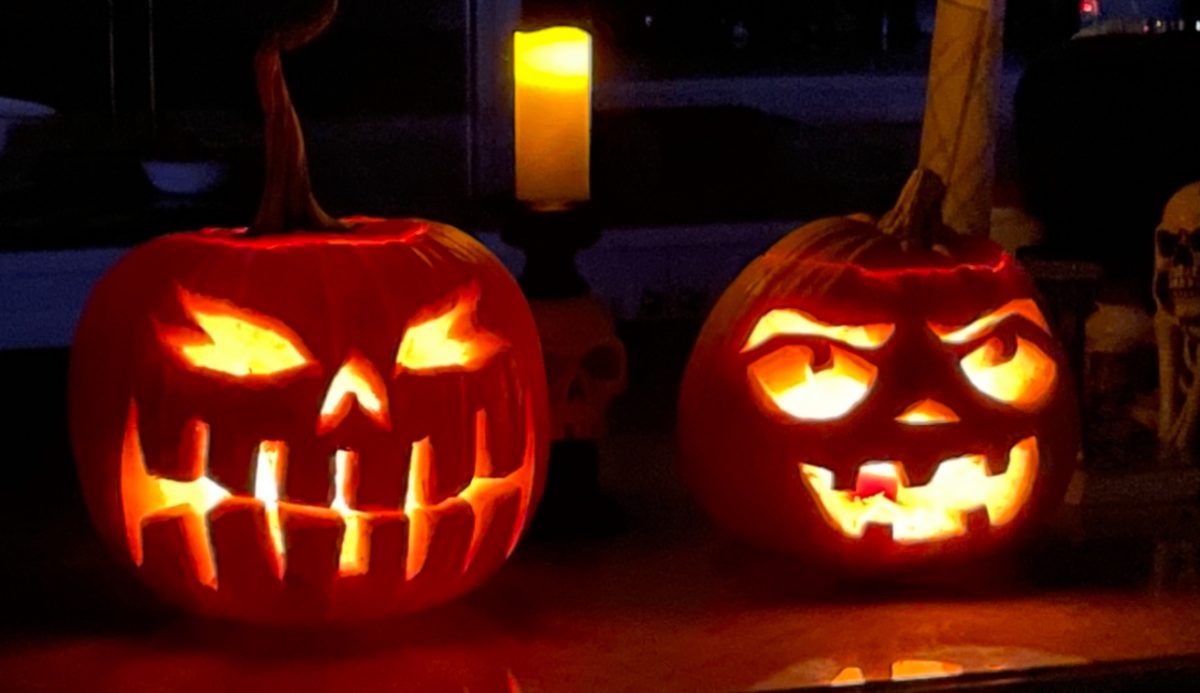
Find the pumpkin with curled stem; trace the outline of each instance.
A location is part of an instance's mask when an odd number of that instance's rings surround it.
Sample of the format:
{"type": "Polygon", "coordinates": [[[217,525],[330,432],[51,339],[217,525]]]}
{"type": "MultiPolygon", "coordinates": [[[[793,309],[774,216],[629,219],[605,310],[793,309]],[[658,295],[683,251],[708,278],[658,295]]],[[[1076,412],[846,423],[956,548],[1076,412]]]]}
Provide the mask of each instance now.
{"type": "Polygon", "coordinates": [[[73,343],[70,378],[71,436],[85,499],[104,540],[161,597],[201,615],[263,623],[315,623],[379,618],[442,603],[480,584],[506,560],[522,533],[543,486],[549,427],[546,387],[535,322],[516,282],[485,247],[451,226],[421,220],[333,219],[313,199],[299,126],[280,72],[279,52],[313,37],[333,17],[334,1],[307,2],[305,15],[269,36],[257,58],[259,85],[268,124],[267,182],[259,215],[249,229],[214,229],[163,236],[129,252],[97,285],[84,311],[73,343]]]}
{"type": "Polygon", "coordinates": [[[886,571],[993,552],[1036,523],[1061,499],[1076,461],[1078,445],[1075,403],[1064,356],[1038,306],[1032,284],[1012,258],[987,239],[958,235],[942,224],[938,213],[943,187],[934,174],[918,170],[910,180],[896,208],[877,222],[863,215],[819,220],[792,232],[747,267],[722,296],[703,327],[686,371],[679,404],[679,435],[685,480],[717,523],[758,544],[853,570],[886,571]]]}

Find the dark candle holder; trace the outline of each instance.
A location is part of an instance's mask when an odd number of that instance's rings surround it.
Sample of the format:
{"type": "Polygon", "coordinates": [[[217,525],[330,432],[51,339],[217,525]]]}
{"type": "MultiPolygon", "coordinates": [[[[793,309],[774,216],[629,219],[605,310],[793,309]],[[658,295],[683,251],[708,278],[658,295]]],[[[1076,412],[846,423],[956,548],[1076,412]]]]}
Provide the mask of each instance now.
{"type": "MultiPolygon", "coordinates": [[[[587,320],[588,311],[549,309],[554,304],[575,301],[596,301],[591,296],[591,287],[579,272],[576,260],[578,252],[593,245],[600,237],[601,227],[593,205],[585,202],[558,208],[541,208],[521,203],[515,203],[501,232],[502,241],[524,251],[526,262],[518,281],[530,302],[542,333],[544,349],[551,348],[546,336],[578,329],[579,324],[548,324],[547,321],[587,320]]],[[[613,534],[624,526],[623,514],[615,501],[603,493],[600,482],[599,440],[563,433],[561,424],[552,443],[545,492],[531,528],[531,534],[549,538],[572,538],[613,534]]],[[[547,374],[552,390],[563,375],[550,367],[547,374]]],[[[596,317],[606,324],[587,326],[599,331],[611,328],[611,316],[596,317]]],[[[557,421],[568,417],[564,411],[551,411],[557,421]]],[[[552,395],[551,408],[566,406],[552,395]]]]}

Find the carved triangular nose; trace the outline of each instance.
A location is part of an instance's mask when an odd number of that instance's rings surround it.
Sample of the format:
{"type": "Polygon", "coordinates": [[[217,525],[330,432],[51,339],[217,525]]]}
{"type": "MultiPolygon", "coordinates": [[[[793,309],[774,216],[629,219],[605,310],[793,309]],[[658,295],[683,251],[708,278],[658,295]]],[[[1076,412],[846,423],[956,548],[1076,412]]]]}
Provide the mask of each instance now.
{"type": "Polygon", "coordinates": [[[926,399],[915,403],[910,406],[896,418],[898,422],[911,425],[928,425],[960,422],[959,416],[948,406],[933,399],[926,399]]]}
{"type": "Polygon", "coordinates": [[[386,387],[378,371],[367,359],[357,352],[352,352],[337,372],[331,382],[320,411],[316,433],[323,435],[335,429],[349,413],[354,403],[361,411],[381,428],[390,431],[391,425],[388,408],[386,387]]]}

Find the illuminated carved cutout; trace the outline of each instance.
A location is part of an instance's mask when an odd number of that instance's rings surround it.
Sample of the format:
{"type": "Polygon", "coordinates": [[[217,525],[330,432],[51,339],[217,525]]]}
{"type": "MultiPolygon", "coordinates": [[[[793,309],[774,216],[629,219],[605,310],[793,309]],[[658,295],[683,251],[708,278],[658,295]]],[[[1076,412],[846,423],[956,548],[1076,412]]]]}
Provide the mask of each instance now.
{"type": "Polygon", "coordinates": [[[277,441],[262,441],[257,448],[254,484],[254,497],[263,503],[268,524],[269,536],[273,548],[274,566],[277,576],[283,578],[286,560],[284,539],[280,519],[280,494],[279,490],[283,483],[286,461],[286,445],[277,441]]]}
{"type": "Polygon", "coordinates": [[[458,294],[450,308],[431,316],[419,316],[408,325],[396,355],[397,371],[406,370],[422,373],[475,370],[481,367],[495,354],[508,345],[497,335],[476,326],[476,309],[479,298],[478,287],[473,287],[458,294]]]}
{"type": "Polygon", "coordinates": [[[965,344],[988,334],[998,324],[1011,316],[1020,316],[1041,329],[1047,334],[1051,334],[1048,324],[1034,300],[1026,298],[1012,300],[996,310],[986,314],[964,327],[949,327],[932,323],[928,326],[943,342],[951,344],[965,344]]]}
{"type": "Polygon", "coordinates": [[[903,413],[896,417],[896,421],[911,425],[931,425],[960,422],[960,420],[956,413],[946,405],[931,399],[925,399],[914,404],[907,408],[903,413]]]}
{"type": "MultiPolygon", "coordinates": [[[[155,477],[147,471],[137,428],[138,414],[136,404],[131,403],[126,422],[121,457],[121,499],[123,506],[127,544],[134,563],[140,566],[144,561],[142,529],[145,522],[183,508],[200,518],[230,495],[220,486],[203,475],[191,482],[183,482],[155,477]]],[[[195,575],[202,584],[215,587],[217,577],[214,557],[205,522],[185,524],[186,540],[195,575]]],[[[202,434],[192,438],[196,443],[197,449],[185,453],[194,459],[207,453],[207,427],[199,424],[202,434]]]]}
{"type": "Polygon", "coordinates": [[[183,328],[159,327],[161,338],[187,363],[194,367],[239,378],[251,378],[284,374],[300,370],[314,363],[311,355],[295,333],[279,321],[238,307],[228,302],[187,292],[181,289],[179,295],[181,305],[200,331],[183,328]]]}
{"type": "Polygon", "coordinates": [[[896,660],[891,667],[891,680],[896,681],[951,677],[961,675],[964,671],[964,666],[955,663],[936,660],[896,660]]]}
{"type": "Polygon", "coordinates": [[[362,411],[383,430],[391,430],[391,425],[385,384],[375,367],[363,355],[353,352],[334,376],[322,405],[317,428],[318,434],[324,434],[333,430],[351,410],[352,404],[356,402],[362,411]]]}
{"type": "Polygon", "coordinates": [[[846,667],[831,679],[829,685],[833,687],[859,685],[865,684],[866,680],[864,673],[860,667],[846,667]]]}
{"type": "Polygon", "coordinates": [[[772,352],[752,363],[748,369],[751,379],[771,406],[796,419],[809,420],[833,420],[846,415],[867,396],[877,377],[878,369],[862,357],[834,346],[830,345],[830,363],[821,370],[815,372],[812,367],[814,356],[813,350],[803,345],[788,345],[772,352]]]}
{"type": "Polygon", "coordinates": [[[862,538],[869,525],[887,526],[897,543],[918,543],[960,536],[968,532],[968,515],[985,510],[990,526],[1001,527],[1012,521],[1028,501],[1038,469],[1038,451],[1036,438],[1030,436],[1010,448],[1007,471],[991,476],[984,455],[970,455],[942,461],[928,484],[916,487],[908,486],[902,465],[895,462],[870,462],[860,467],[855,490],[846,491],[833,489],[833,472],[817,466],[801,464],[802,478],[828,523],[847,537],[862,538]]]}
{"type": "MultiPolygon", "coordinates": [[[[942,678],[961,675],[964,671],[964,667],[955,663],[936,660],[897,660],[890,665],[890,680],[897,681],[942,678]]],[[[861,667],[845,667],[834,677],[829,682],[830,687],[862,685],[868,682],[861,667]]]]}
{"type": "Polygon", "coordinates": [[[357,511],[350,507],[349,500],[356,487],[357,473],[357,453],[340,449],[335,456],[334,488],[336,494],[330,507],[339,513],[344,523],[344,528],[339,558],[339,575],[360,575],[366,573],[369,565],[369,525],[364,514],[357,511]]]}
{"type": "Polygon", "coordinates": [[[1004,354],[1004,346],[1000,339],[992,338],[963,358],[960,363],[963,372],[974,387],[990,398],[1023,410],[1030,411],[1038,409],[1050,398],[1055,388],[1057,377],[1057,367],[1054,361],[1034,344],[1018,336],[1014,352],[1008,358],[1004,354]]]}
{"type": "MultiPolygon", "coordinates": [[[[406,556],[406,577],[411,580],[420,573],[429,550],[434,518],[449,509],[455,499],[451,497],[431,506],[428,485],[432,478],[435,451],[427,438],[413,445],[408,491],[403,508],[392,511],[364,511],[353,508],[356,499],[358,455],[353,450],[339,450],[334,457],[333,500],[328,508],[301,505],[281,500],[286,477],[287,447],[283,441],[261,441],[255,452],[253,496],[264,508],[276,576],[281,580],[286,568],[287,545],[280,517],[283,510],[329,511],[342,519],[344,527],[338,558],[338,575],[351,576],[369,573],[372,520],[407,514],[410,526],[406,556]]],[[[183,518],[189,556],[199,582],[215,589],[218,583],[217,563],[208,536],[208,513],[233,494],[205,474],[208,463],[208,425],[193,419],[180,454],[193,463],[197,479],[185,482],[155,477],[146,470],[137,427],[137,407],[131,403],[123,441],[121,490],[129,552],[137,565],[144,563],[142,533],[145,523],[174,516],[183,518]]],[[[510,530],[505,555],[512,552],[524,526],[532,498],[533,469],[537,454],[533,402],[525,401],[525,443],[520,468],[504,477],[493,477],[492,452],[487,444],[487,414],[481,409],[475,413],[476,441],[475,477],[458,496],[470,505],[474,522],[472,541],[461,570],[469,570],[500,503],[516,495],[520,498],[515,522],[510,530]]]]}
{"type": "Polygon", "coordinates": [[[768,312],[758,320],[742,350],[744,352],[751,350],[777,336],[790,335],[804,335],[821,337],[864,349],[875,349],[884,345],[891,338],[896,326],[889,324],[873,324],[854,326],[834,325],[822,322],[802,311],[789,309],[776,309],[768,312]]]}

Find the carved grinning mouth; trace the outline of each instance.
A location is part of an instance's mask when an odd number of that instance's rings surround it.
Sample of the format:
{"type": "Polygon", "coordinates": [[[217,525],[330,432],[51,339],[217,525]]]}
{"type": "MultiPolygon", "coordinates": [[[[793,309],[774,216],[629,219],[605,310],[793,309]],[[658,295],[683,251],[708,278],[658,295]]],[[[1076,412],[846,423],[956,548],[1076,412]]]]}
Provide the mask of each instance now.
{"type": "MultiPolygon", "coordinates": [[[[476,440],[474,479],[457,495],[432,504],[425,491],[436,453],[427,438],[413,443],[407,491],[402,508],[366,511],[353,508],[357,482],[357,454],[352,450],[339,450],[333,459],[333,499],[329,506],[303,505],[282,500],[281,487],[286,476],[287,442],[262,440],[256,450],[253,495],[238,495],[208,476],[207,426],[200,424],[195,436],[195,479],[182,481],[156,476],[147,470],[138,432],[137,405],[131,402],[122,448],[121,490],[126,534],[132,557],[139,566],[144,563],[143,534],[152,524],[181,516],[198,521],[188,523],[188,544],[195,575],[200,582],[215,589],[218,585],[220,561],[211,541],[210,529],[214,519],[225,509],[247,504],[261,506],[267,522],[266,552],[273,563],[277,579],[286,573],[290,532],[289,517],[305,517],[341,523],[342,531],[336,558],[338,576],[366,575],[372,563],[372,534],[378,527],[401,525],[407,529],[403,576],[410,582],[420,574],[437,540],[436,527],[463,523],[467,515],[474,526],[460,571],[468,571],[493,523],[509,522],[506,556],[514,549],[527,514],[531,498],[533,461],[537,451],[532,435],[527,435],[521,467],[505,476],[495,476],[486,436],[486,413],[482,409],[475,412],[476,440]]],[[[534,414],[530,403],[526,404],[526,431],[532,431],[534,414]]]]}
{"type": "Polygon", "coordinates": [[[801,477],[828,523],[846,537],[861,538],[868,534],[883,533],[896,543],[913,544],[947,539],[965,534],[980,526],[1000,527],[1012,521],[1029,499],[1037,473],[1039,456],[1036,437],[1029,437],[1015,444],[1008,453],[1008,468],[1002,473],[990,474],[985,455],[968,455],[942,461],[929,482],[923,486],[908,486],[903,465],[897,462],[867,462],[859,467],[854,490],[834,490],[834,475],[829,469],[800,463],[801,477]]]}

